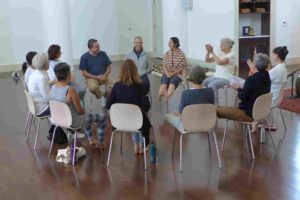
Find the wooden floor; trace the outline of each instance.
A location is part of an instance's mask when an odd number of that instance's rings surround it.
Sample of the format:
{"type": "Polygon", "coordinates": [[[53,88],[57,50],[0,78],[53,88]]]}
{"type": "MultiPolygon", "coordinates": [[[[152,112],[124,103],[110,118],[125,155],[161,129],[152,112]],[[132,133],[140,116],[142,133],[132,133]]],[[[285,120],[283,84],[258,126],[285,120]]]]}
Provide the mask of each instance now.
{"type": "MultiPolygon", "coordinates": [[[[38,142],[37,151],[33,150],[34,133],[30,135],[29,142],[25,143],[24,128],[27,111],[22,85],[15,85],[12,81],[5,79],[0,79],[0,128],[0,200],[7,200],[62,199],[60,200],[77,199],[206,199],[240,199],[244,200],[253,199],[257,200],[264,199],[277,200],[300,199],[300,138],[298,134],[300,130],[299,115],[289,112],[283,111],[288,129],[285,139],[281,143],[276,153],[268,136],[266,144],[260,144],[258,135],[255,135],[254,148],[257,160],[253,161],[244,145],[240,125],[230,122],[228,129],[229,132],[222,157],[223,169],[219,170],[215,149],[209,154],[208,144],[206,135],[195,135],[184,137],[183,148],[183,173],[179,173],[179,138],[176,139],[175,157],[174,162],[171,158],[171,150],[174,131],[168,124],[164,124],[163,116],[166,111],[166,105],[161,105],[155,100],[159,84],[159,77],[150,76],[153,104],[151,112],[151,118],[156,136],[160,158],[158,164],[150,166],[148,171],[144,172],[143,157],[134,155],[131,137],[127,135],[124,140],[123,158],[120,156],[119,149],[120,136],[116,135],[114,143],[110,169],[102,162],[102,158],[107,159],[108,150],[101,155],[100,151],[89,146],[85,139],[79,144],[87,149],[87,156],[74,166],[66,166],[56,163],[55,156],[58,148],[65,148],[56,144],[50,160],[47,156],[49,144],[46,138],[48,130],[48,123],[42,122],[41,133],[38,142]]],[[[178,88],[170,103],[170,110],[174,111],[177,109],[182,88],[178,88]]],[[[216,129],[219,147],[221,146],[222,133],[224,126],[224,120],[218,120],[216,129]]],[[[106,132],[106,140],[109,141],[111,133],[111,127],[106,132]]],[[[117,65],[115,65],[113,75],[117,76],[117,65]]],[[[229,103],[234,102],[229,94],[229,103]]],[[[96,105],[95,110],[101,108],[96,105]]],[[[279,142],[276,136],[275,143],[279,142]]],[[[224,103],[223,97],[220,103],[224,103]]],[[[214,145],[213,139],[210,144],[214,145]]],[[[89,99],[89,92],[86,98],[89,99]]]]}

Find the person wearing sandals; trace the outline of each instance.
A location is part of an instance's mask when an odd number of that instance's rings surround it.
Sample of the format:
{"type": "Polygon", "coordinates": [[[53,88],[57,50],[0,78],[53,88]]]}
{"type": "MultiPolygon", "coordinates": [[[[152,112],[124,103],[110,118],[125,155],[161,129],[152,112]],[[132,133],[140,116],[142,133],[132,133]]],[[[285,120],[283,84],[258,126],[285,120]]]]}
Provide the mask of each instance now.
{"type": "Polygon", "coordinates": [[[149,131],[152,126],[146,114],[150,108],[150,104],[149,100],[146,96],[145,90],[143,86],[142,81],[138,73],[137,68],[133,60],[127,59],[121,64],[119,76],[119,81],[115,83],[113,87],[110,95],[107,101],[106,108],[109,110],[112,105],[116,103],[124,103],[137,105],[141,109],[143,116],[143,123],[141,129],[142,135],[135,133],[133,133],[133,139],[135,146],[135,154],[143,154],[143,141],[141,137],[144,137],[146,142],[145,146],[149,145],[149,131]]]}
{"type": "Polygon", "coordinates": [[[204,86],[212,88],[214,90],[215,100],[215,104],[218,105],[218,89],[228,85],[229,87],[231,78],[234,76],[234,68],[235,70],[234,61],[234,53],[232,50],[234,43],[231,39],[227,38],[223,38],[220,43],[221,54],[217,55],[216,55],[213,48],[211,44],[207,44],[205,47],[207,51],[206,58],[205,56],[205,61],[209,63],[214,62],[216,62],[216,71],[214,75],[204,80],[204,86]]]}
{"type": "Polygon", "coordinates": [[[213,88],[206,88],[203,86],[203,82],[206,77],[205,71],[199,66],[194,66],[196,67],[193,67],[189,75],[189,79],[188,80],[192,82],[192,86],[190,89],[183,91],[179,107],[179,112],[172,113],[168,114],[165,115],[165,120],[171,124],[175,127],[180,130],[180,129],[183,130],[182,123],[181,125],[180,118],[181,114],[184,108],[189,105],[198,104],[214,104],[214,93],[212,89],[213,88]]]}
{"type": "Polygon", "coordinates": [[[186,75],[187,61],[184,54],[180,48],[179,49],[180,45],[179,40],[177,37],[171,37],[169,41],[169,46],[170,50],[165,53],[163,60],[163,75],[161,79],[161,85],[159,91],[159,99],[160,101],[163,97],[165,101],[168,101],[173,94],[175,90],[185,77],[186,75]]]}

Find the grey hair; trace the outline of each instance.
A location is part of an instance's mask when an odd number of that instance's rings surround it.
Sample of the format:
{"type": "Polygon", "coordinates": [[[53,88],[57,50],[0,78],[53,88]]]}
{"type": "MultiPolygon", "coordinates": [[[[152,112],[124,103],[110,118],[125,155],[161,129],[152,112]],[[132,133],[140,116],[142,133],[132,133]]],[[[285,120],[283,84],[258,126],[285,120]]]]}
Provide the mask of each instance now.
{"type": "Polygon", "coordinates": [[[37,53],[33,58],[32,63],[33,67],[38,70],[43,70],[45,66],[49,63],[48,57],[46,53],[37,53]]]}
{"type": "Polygon", "coordinates": [[[265,54],[259,53],[255,55],[254,58],[254,62],[258,71],[266,71],[266,70],[271,63],[269,56],[265,54]]]}
{"type": "Polygon", "coordinates": [[[135,36],[134,41],[138,39],[142,40],[144,39],[140,36],[135,36]]]}
{"type": "Polygon", "coordinates": [[[232,39],[228,38],[224,38],[221,40],[221,44],[227,44],[231,50],[232,46],[233,48],[234,42],[232,39]]]}

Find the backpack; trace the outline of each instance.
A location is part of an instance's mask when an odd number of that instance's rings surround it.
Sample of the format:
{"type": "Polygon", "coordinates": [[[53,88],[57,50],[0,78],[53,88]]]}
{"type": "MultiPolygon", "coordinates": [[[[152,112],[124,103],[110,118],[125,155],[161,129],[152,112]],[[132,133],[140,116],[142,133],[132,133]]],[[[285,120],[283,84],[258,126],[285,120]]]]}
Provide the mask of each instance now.
{"type": "MultiPolygon", "coordinates": [[[[64,144],[68,143],[68,140],[66,135],[64,131],[61,127],[57,127],[56,129],[54,141],[57,144],[64,144]]],[[[48,140],[52,141],[53,134],[55,127],[56,126],[52,125],[49,130],[49,135],[47,136],[48,140]]]]}

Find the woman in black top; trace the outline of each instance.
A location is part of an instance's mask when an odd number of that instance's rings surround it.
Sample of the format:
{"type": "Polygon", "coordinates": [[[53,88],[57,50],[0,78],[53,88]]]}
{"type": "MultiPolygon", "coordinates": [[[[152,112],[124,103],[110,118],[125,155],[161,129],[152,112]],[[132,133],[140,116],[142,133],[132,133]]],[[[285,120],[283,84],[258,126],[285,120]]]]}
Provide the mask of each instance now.
{"type": "Polygon", "coordinates": [[[257,97],[270,92],[271,84],[270,77],[268,71],[267,71],[271,64],[269,57],[265,54],[260,53],[255,55],[254,59],[254,63],[257,70],[257,72],[247,78],[242,89],[238,82],[230,86],[238,91],[238,96],[241,101],[238,107],[217,107],[217,115],[219,118],[223,118],[236,121],[246,121],[250,122],[253,121],[252,116],[252,112],[254,103],[257,97]]]}
{"type": "MultiPolygon", "coordinates": [[[[143,115],[143,124],[141,128],[142,135],[146,141],[146,147],[149,143],[149,131],[151,127],[151,124],[146,114],[150,108],[150,103],[148,97],[147,97],[135,64],[133,60],[127,58],[121,65],[119,77],[119,81],[115,83],[113,87],[110,95],[107,101],[106,108],[110,109],[111,105],[115,103],[124,103],[137,105],[142,111],[143,115]]],[[[137,134],[133,134],[133,139],[135,143],[135,154],[142,154],[143,152],[142,145],[143,147],[142,138],[137,134]]]]}

